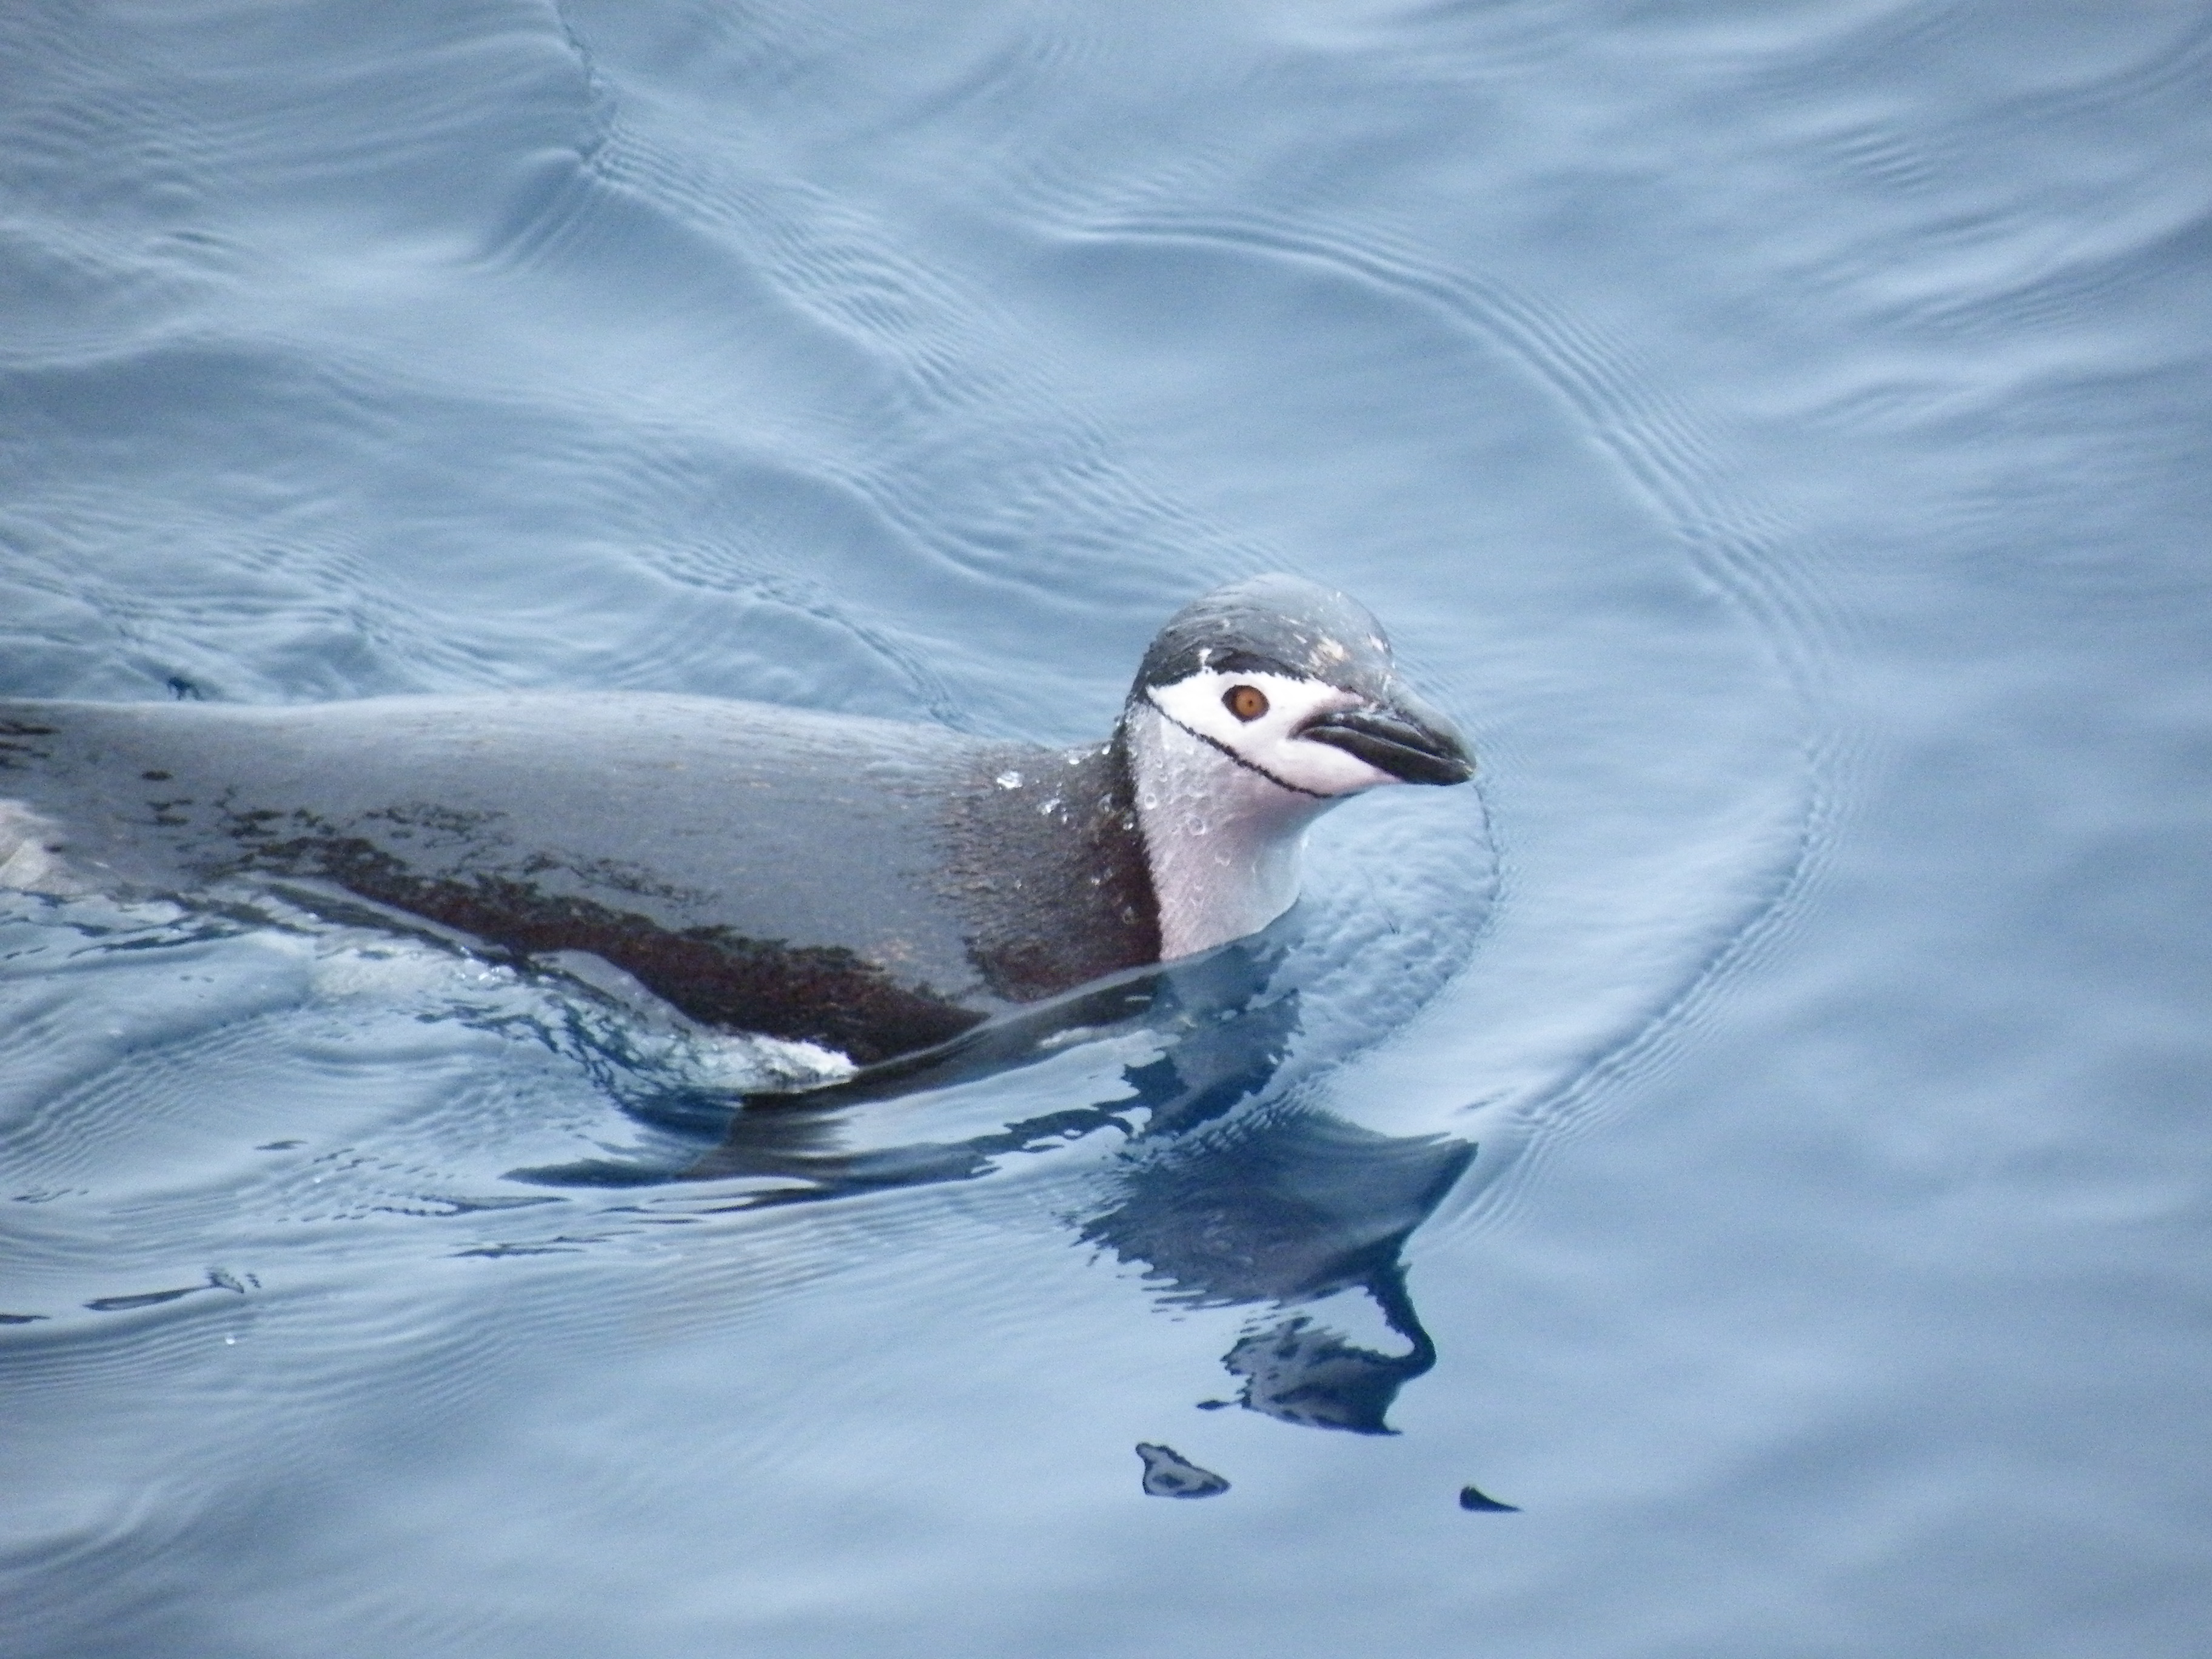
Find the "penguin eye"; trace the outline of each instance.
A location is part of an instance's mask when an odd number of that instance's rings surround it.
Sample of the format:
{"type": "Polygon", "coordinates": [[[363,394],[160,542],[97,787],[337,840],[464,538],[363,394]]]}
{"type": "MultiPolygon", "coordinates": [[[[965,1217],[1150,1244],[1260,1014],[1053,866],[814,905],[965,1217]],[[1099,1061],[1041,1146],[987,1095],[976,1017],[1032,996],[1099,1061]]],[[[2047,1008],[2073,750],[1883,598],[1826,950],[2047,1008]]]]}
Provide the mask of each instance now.
{"type": "Polygon", "coordinates": [[[1225,707],[1239,721],[1249,722],[1265,715],[1270,706],[1265,695],[1255,687],[1240,684],[1231,688],[1224,695],[1223,701],[1225,707]]]}

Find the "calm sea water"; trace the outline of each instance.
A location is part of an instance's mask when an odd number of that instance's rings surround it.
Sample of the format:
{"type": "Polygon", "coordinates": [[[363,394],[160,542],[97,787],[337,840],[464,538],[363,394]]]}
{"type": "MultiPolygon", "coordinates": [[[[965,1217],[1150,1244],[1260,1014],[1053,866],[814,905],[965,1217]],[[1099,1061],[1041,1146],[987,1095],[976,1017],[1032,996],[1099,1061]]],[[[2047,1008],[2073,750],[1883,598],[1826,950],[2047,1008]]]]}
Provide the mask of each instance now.
{"type": "Polygon", "coordinates": [[[14,1656],[1560,1655],[1561,1659],[2197,1654],[2209,1621],[2207,1002],[2212,9],[1889,0],[921,6],[872,0],[20,3],[0,15],[0,693],[280,702],[514,686],[652,689],[763,698],[1061,743],[1102,735],[1152,629],[1190,593],[1245,572],[1291,568],[1363,597],[1482,754],[1479,788],[1365,799],[1316,836],[1307,902],[1268,938],[1164,1014],[1014,1071],[768,1133],[729,1121],[745,1054],[611,1006],[580,986],[300,915],[12,897],[0,913],[0,1614],[14,1656]],[[1202,1503],[1145,1495],[1139,1442],[1228,1480],[1202,1503]]]}

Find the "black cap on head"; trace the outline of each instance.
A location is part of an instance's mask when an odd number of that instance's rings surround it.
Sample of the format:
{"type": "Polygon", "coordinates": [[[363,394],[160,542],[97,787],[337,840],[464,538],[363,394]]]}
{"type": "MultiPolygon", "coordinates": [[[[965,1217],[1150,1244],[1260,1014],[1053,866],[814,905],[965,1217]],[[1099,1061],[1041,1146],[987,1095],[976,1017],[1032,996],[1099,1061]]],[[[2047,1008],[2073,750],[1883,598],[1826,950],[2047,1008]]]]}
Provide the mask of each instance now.
{"type": "Polygon", "coordinates": [[[1398,681],[1387,635],[1370,612],[1346,595],[1301,578],[1277,573],[1221,586],[1195,599],[1170,618],[1146,652],[1129,697],[1140,702],[1149,689],[1176,684],[1196,672],[1274,673],[1323,683],[1363,698],[1364,707],[1331,711],[1310,721],[1297,735],[1345,750],[1403,781],[1438,786],[1464,782],[1474,769],[1463,740],[1448,720],[1398,681]]]}
{"type": "Polygon", "coordinates": [[[1200,671],[1273,672],[1325,682],[1379,702],[1389,697],[1394,674],[1390,646],[1379,623],[1365,608],[1348,596],[1304,579],[1285,574],[1264,574],[1217,588],[1187,605],[1164,624],[1142,659],[1132,696],[1140,696],[1146,688],[1173,684],[1200,671]]]}

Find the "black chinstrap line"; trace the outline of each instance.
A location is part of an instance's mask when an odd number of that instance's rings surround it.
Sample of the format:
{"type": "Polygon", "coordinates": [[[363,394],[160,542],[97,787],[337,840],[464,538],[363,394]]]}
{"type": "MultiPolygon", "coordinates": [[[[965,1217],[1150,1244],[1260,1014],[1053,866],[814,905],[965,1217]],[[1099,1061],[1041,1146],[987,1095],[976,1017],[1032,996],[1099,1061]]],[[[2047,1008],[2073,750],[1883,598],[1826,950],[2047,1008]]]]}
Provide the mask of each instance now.
{"type": "Polygon", "coordinates": [[[1183,723],[1148,698],[1148,704],[1161,718],[1187,734],[1216,750],[1238,765],[1256,774],[1285,790],[1321,800],[1331,800],[1335,797],[1289,782],[1217,739],[1183,723]]]}

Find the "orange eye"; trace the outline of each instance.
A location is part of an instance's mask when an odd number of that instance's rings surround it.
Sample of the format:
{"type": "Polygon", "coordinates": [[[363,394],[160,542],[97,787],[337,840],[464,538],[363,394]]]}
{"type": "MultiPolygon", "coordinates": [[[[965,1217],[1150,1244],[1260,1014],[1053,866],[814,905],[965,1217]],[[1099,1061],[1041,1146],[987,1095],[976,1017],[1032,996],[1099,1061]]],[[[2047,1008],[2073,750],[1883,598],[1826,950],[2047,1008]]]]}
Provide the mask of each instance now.
{"type": "Polygon", "coordinates": [[[1240,721],[1249,722],[1265,715],[1270,706],[1265,695],[1256,688],[1249,685],[1237,685],[1225,691],[1223,700],[1224,706],[1240,721]]]}

